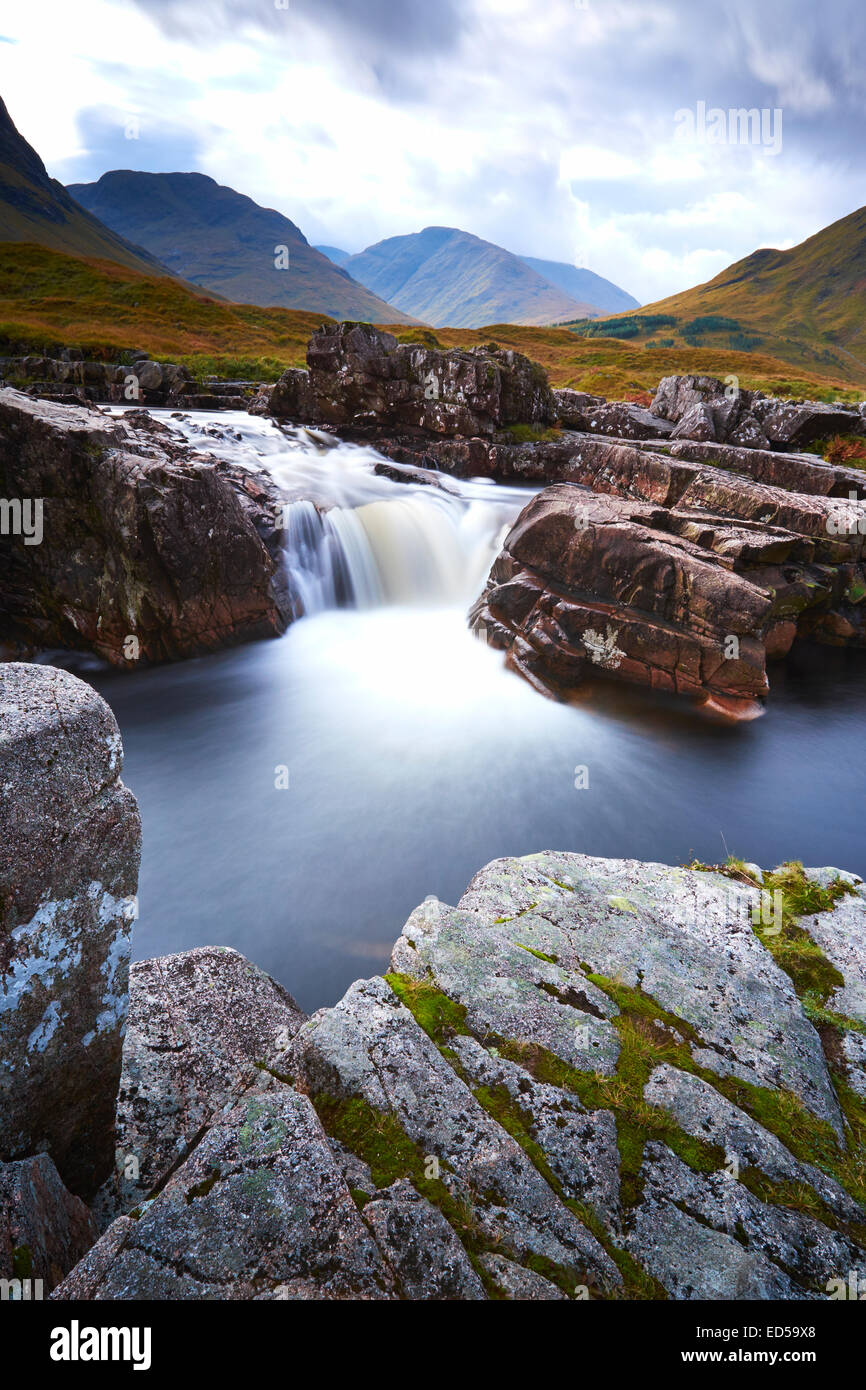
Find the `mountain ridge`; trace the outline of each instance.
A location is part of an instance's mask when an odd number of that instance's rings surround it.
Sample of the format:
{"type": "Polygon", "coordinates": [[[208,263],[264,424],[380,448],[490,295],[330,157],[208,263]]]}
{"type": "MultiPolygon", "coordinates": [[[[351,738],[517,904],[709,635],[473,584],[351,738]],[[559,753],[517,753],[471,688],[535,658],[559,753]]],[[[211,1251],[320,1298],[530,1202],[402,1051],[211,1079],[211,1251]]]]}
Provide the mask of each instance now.
{"type": "Polygon", "coordinates": [[[171,273],[153,254],[104,225],[97,217],[77,203],[60,183],[49,176],[42,159],[16,128],[5,104],[0,97],[0,243],[27,242],[67,254],[109,259],[145,274],[167,275],[171,273]]]}
{"type": "Polygon", "coordinates": [[[135,236],[174,273],[203,288],[236,302],[322,313],[328,317],[411,324],[418,321],[369,290],[311,246],[298,226],[277,210],[260,206],[253,199],[198,172],[153,173],[130,170],[112,170],[93,183],[69,185],[69,194],[122,236],[135,236]]]}
{"type": "Polygon", "coordinates": [[[600,312],[596,305],[576,300],[537,273],[521,257],[458,228],[430,226],[419,232],[384,239],[346,261],[345,270],[401,309],[436,327],[472,328],[505,321],[528,325],[546,325],[583,317],[594,317],[600,312]]]}

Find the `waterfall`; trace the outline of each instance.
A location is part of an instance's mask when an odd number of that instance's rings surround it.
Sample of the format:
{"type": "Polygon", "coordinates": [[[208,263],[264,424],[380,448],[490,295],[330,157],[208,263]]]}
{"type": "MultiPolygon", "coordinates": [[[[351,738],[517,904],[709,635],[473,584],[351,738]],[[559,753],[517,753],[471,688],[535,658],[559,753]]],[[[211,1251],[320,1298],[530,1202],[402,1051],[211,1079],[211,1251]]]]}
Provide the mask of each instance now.
{"type": "MultiPolygon", "coordinates": [[[[233,412],[202,412],[165,420],[197,446],[243,465],[266,469],[289,499],[282,512],[285,563],[298,617],[343,607],[365,609],[389,605],[469,606],[481,589],[506,532],[532,494],[533,490],[495,485],[486,480],[465,481],[430,473],[430,482],[418,481],[419,470],[406,469],[406,482],[375,472],[383,458],[369,447],[347,444],[312,430],[276,426],[273,421],[233,412]]],[[[400,472],[400,465],[389,462],[389,473],[400,472]]]]}

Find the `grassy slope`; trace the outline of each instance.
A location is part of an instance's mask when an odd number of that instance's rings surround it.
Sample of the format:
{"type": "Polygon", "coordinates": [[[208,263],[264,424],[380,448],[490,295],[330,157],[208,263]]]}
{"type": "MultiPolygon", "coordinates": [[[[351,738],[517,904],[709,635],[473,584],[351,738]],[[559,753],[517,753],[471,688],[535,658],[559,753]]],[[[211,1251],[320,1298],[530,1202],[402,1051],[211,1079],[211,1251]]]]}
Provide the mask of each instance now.
{"type": "MultiPolygon", "coordinates": [[[[676,347],[688,348],[682,334],[695,319],[711,315],[721,316],[738,324],[732,335],[744,334],[756,338],[753,352],[775,356],[795,368],[854,383],[866,381],[866,208],[859,209],[788,251],[760,250],[731,266],[705,284],[634,311],[634,319],[655,315],[672,315],[676,326],[650,327],[633,341],[637,343],[673,336],[676,347]]],[[[728,327],[697,332],[699,341],[715,350],[730,343],[733,330],[728,327]]]]}
{"type": "MultiPolygon", "coordinates": [[[[0,348],[5,352],[42,352],[60,345],[79,346],[102,359],[115,359],[124,350],[140,348],[162,359],[183,361],[198,371],[273,379],[287,366],[304,366],[307,339],[325,318],[322,314],[228,303],[193,294],[177,281],[162,277],[140,275],[109,261],[81,260],[32,245],[0,245],[0,348]]],[[[793,370],[788,364],[762,354],[716,349],[654,350],[605,338],[585,339],[563,328],[537,328],[511,324],[479,330],[392,328],[402,340],[465,347],[491,342],[523,352],[546,367],[552,384],[595,391],[610,397],[654,389],[661,376],[679,371],[740,375],[741,384],[786,394],[844,394],[840,377],[793,370]]],[[[858,380],[866,387],[866,370],[858,380]]]]}
{"type": "Polygon", "coordinates": [[[52,350],[60,345],[79,346],[92,356],[112,360],[126,350],[143,349],[158,359],[181,361],[201,370],[273,380],[287,365],[303,365],[308,336],[326,319],[323,314],[229,303],[193,293],[173,279],[136,273],[110,261],[77,259],[34,245],[4,245],[0,247],[0,338],[4,352],[52,350]]]}
{"type": "MultiPolygon", "coordinates": [[[[722,378],[736,374],[742,387],[780,395],[861,399],[866,391],[866,370],[843,374],[820,366],[797,367],[768,353],[736,351],[725,347],[698,347],[648,348],[641,344],[604,337],[582,338],[566,328],[539,328],[497,324],[478,330],[436,329],[435,337],[441,345],[466,347],[489,342],[524,353],[546,367],[552,386],[577,388],[613,398],[654,390],[662,376],[681,373],[706,374],[722,378]]],[[[422,330],[399,331],[400,340],[432,341],[422,330]]]]}

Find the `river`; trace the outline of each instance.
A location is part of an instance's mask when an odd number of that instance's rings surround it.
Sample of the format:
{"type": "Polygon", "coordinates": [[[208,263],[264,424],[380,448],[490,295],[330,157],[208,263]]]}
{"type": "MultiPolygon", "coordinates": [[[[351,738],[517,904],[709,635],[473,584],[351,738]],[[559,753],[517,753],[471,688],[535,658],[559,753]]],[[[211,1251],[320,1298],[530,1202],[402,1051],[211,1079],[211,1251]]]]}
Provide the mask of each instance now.
{"type": "Polygon", "coordinates": [[[125,779],[139,799],[145,832],[135,955],[140,958],[212,943],[234,946],[283,982],[307,1010],[335,1001],[355,977],[380,972],[410,910],[430,893],[453,904],[477,870],[494,857],[554,849],[681,863],[693,856],[717,863],[728,851],[770,866],[789,857],[866,872],[864,778],[859,762],[866,722],[866,654],[807,650],[771,671],[772,697],[762,719],[733,725],[713,722],[685,703],[600,683],[568,707],[539,696],[466,628],[466,608],[479,591],[502,536],[530,494],[515,488],[443,478],[446,490],[375,476],[372,450],[322,441],[234,411],[176,419],[154,412],[198,443],[240,461],[263,463],[282,485],[335,503],[325,522],[301,503],[287,512],[287,562],[309,612],[284,637],[189,661],[130,673],[76,666],[106,697],[118,717],[125,749],[125,779]]]}

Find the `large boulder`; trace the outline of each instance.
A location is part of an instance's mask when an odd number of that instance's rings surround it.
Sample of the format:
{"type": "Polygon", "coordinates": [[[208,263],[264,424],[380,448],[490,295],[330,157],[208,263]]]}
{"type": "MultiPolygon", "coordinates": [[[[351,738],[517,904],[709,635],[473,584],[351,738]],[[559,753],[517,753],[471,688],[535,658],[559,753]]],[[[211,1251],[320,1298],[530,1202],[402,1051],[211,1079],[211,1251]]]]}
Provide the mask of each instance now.
{"type": "Polygon", "coordinates": [[[266,408],[259,399],[256,410],[267,408],[274,416],[307,423],[323,423],[339,429],[374,428],[422,430],[440,436],[488,436],[507,426],[522,423],[551,423],[557,416],[556,404],[542,368],[517,352],[492,348],[440,350],[413,343],[399,344],[393,335],[369,324],[347,322],[323,327],[310,340],[307,351],[308,375],[291,368],[270,391],[266,408]]]}
{"type": "Polygon", "coordinates": [[[761,392],[740,389],[735,377],[724,382],[709,376],[686,375],[665,377],[659,384],[651,408],[653,414],[675,425],[673,438],[716,441],[748,448],[798,449],[835,434],[862,434],[864,430],[863,416],[857,408],[810,401],[803,402],[768,398],[761,392]]]}
{"type": "MultiPolygon", "coordinates": [[[[553,485],[529,502],[506,538],[469,620],[494,645],[507,651],[510,663],[540,689],[566,697],[589,674],[710,699],[730,713],[755,713],[754,701],[767,694],[766,660],[785,657],[798,636],[834,645],[866,646],[864,539],[866,535],[866,501],[841,501],[846,478],[818,459],[705,443],[672,443],[667,450],[580,435],[573,442],[530,445],[509,462],[513,475],[532,480],[532,468],[547,460],[567,482],[553,485]]],[[[506,446],[497,446],[495,457],[501,460],[506,446]]]]}
{"type": "Polygon", "coordinates": [[[306,1016],[285,989],[232,948],[208,947],[135,963],[130,970],[130,1005],[117,1107],[115,1175],[101,1195],[100,1209],[111,1216],[130,1209],[143,1199],[184,1155],[217,1112],[233,1105],[258,1079],[256,1065],[286,1046],[306,1016]]]}
{"type": "Polygon", "coordinates": [[[120,780],[122,749],[116,720],[94,689],[64,671],[10,662],[0,665],[0,744],[3,767],[0,806],[0,1159],[10,1161],[47,1151],[69,1190],[88,1198],[111,1170],[114,1156],[114,1117],[127,1006],[131,930],[135,914],[141,831],[135,799],[120,780]]]}
{"type": "Polygon", "coordinates": [[[33,504],[31,532],[4,542],[0,596],[0,636],[23,639],[36,646],[86,647],[116,665],[145,660],[175,659],[274,634],[284,630],[292,612],[281,555],[281,494],[269,476],[190,449],[174,433],[140,410],[115,419],[96,408],[57,405],[0,389],[0,495],[33,504]]]}

